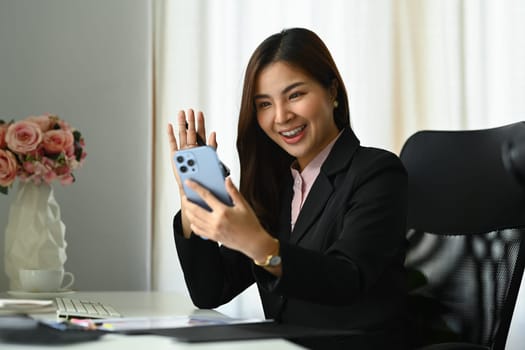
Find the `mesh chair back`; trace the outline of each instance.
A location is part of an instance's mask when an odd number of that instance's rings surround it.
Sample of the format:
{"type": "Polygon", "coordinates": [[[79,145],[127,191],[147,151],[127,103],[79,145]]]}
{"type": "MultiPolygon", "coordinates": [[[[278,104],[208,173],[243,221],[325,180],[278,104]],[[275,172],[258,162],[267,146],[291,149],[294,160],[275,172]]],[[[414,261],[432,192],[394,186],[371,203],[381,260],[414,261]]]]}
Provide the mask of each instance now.
{"type": "Polygon", "coordinates": [[[504,310],[514,305],[515,300],[510,300],[508,291],[510,286],[523,272],[515,268],[519,259],[523,259],[523,239],[525,224],[525,191],[522,187],[505,168],[502,159],[502,151],[504,144],[521,133],[525,133],[525,123],[517,123],[497,128],[465,131],[421,131],[410,137],[404,145],[400,157],[407,170],[409,182],[408,213],[407,217],[409,248],[406,263],[409,270],[418,271],[426,277],[424,285],[412,292],[412,316],[426,323],[427,328],[416,330],[421,338],[416,342],[465,341],[489,346],[493,345],[500,327],[504,310]]]}

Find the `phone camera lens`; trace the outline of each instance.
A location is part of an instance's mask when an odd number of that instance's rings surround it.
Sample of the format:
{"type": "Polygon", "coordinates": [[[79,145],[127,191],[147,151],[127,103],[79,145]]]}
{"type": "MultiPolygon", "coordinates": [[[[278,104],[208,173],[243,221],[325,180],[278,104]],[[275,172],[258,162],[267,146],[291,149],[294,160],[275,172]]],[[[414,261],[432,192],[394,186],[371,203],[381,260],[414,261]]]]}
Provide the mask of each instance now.
{"type": "Polygon", "coordinates": [[[177,156],[176,159],[178,163],[182,163],[184,161],[184,157],[182,156],[177,156]]]}
{"type": "Polygon", "coordinates": [[[187,163],[189,166],[193,166],[195,163],[196,162],[192,159],[189,159],[187,163]]]}
{"type": "Polygon", "coordinates": [[[186,166],[181,166],[180,169],[181,172],[184,173],[188,171],[186,170],[188,170],[186,166]]]}

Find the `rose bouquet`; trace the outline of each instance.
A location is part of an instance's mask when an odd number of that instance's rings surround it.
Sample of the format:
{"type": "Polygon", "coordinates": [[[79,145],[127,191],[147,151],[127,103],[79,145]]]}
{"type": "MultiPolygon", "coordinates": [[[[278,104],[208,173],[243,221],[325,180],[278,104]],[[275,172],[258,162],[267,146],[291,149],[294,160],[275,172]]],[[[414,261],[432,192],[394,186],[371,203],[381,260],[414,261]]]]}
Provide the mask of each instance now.
{"type": "Polygon", "coordinates": [[[43,182],[48,184],[57,179],[61,184],[66,185],[73,183],[75,179],[72,172],[82,165],[86,156],[84,140],[80,132],[55,115],[47,114],[39,116],[30,116],[18,122],[6,122],[0,119],[0,192],[6,194],[9,188],[17,177],[23,182],[32,181],[38,185],[43,182]]]}

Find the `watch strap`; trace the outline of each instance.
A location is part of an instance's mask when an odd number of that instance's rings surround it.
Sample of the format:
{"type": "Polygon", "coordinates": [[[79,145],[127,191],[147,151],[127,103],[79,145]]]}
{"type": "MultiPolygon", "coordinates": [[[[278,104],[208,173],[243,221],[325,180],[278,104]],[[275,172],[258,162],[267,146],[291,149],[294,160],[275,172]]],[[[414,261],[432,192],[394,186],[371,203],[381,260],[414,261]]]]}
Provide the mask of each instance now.
{"type": "Polygon", "coordinates": [[[265,267],[274,267],[280,265],[281,261],[281,259],[279,255],[280,245],[279,241],[277,239],[273,238],[273,240],[277,243],[277,247],[276,251],[271,254],[267,255],[264,261],[263,262],[259,262],[255,260],[253,260],[254,264],[258,266],[265,267]]]}

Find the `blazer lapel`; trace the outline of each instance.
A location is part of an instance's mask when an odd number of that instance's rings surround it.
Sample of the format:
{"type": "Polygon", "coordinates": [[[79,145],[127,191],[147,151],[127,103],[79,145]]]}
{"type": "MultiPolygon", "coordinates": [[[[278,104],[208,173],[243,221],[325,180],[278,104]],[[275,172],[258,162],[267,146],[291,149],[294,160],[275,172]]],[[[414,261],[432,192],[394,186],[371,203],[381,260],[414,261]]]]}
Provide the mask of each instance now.
{"type": "Polygon", "coordinates": [[[291,219],[291,203],[293,196],[293,180],[291,174],[289,174],[289,177],[285,178],[286,184],[283,190],[283,196],[282,198],[283,202],[288,204],[282,209],[279,222],[280,228],[277,234],[279,238],[285,241],[290,241],[291,219]]]}
{"type": "Polygon", "coordinates": [[[353,132],[350,128],[346,128],[333,147],[328,157],[321,167],[321,170],[305,201],[290,237],[290,242],[296,244],[308,231],[312,224],[316,221],[323,211],[326,203],[332,195],[334,188],[332,181],[333,175],[348,167],[359,144],[359,141],[353,132]]]}
{"type": "Polygon", "coordinates": [[[331,183],[325,175],[320,173],[311,189],[305,202],[302,208],[291,235],[290,240],[293,243],[297,243],[306,233],[309,227],[315,222],[317,218],[323,210],[326,202],[330,197],[333,191],[333,188],[331,183]]]}

